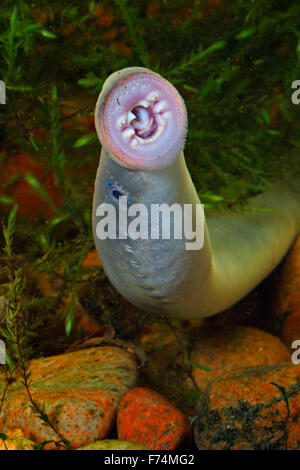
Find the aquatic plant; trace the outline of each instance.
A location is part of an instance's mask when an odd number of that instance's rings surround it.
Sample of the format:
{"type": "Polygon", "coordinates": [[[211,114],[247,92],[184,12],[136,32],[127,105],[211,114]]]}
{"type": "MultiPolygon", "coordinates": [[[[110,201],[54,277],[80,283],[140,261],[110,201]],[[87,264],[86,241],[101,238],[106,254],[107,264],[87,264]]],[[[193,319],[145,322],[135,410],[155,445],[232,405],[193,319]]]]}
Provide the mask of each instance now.
{"type": "MultiPolygon", "coordinates": [[[[91,2],[44,0],[30,5],[24,0],[2,0],[0,7],[0,79],[6,82],[6,105],[0,105],[0,153],[1,179],[0,192],[1,218],[6,223],[7,214],[15,203],[19,203],[18,219],[14,234],[14,254],[23,256],[36,273],[47,273],[62,281],[63,286],[56,299],[40,291],[35,299],[34,312],[59,312],[69,335],[74,325],[73,306],[82,289],[89,287],[98,275],[100,269],[83,267],[83,259],[93,245],[91,230],[92,195],[99,150],[99,146],[93,123],[94,104],[105,79],[114,71],[129,66],[146,66],[159,73],[177,87],[186,102],[189,118],[189,130],[185,154],[187,165],[200,196],[206,207],[241,208],[249,198],[266,190],[271,176],[280,174],[284,168],[292,168],[295,173],[300,169],[290,150],[300,145],[299,127],[297,123],[297,107],[290,101],[292,81],[300,78],[299,56],[300,48],[299,3],[286,0],[266,2],[212,0],[140,0],[136,2],[125,0],[91,2]],[[62,299],[68,300],[63,308],[62,299]]],[[[101,305],[97,303],[98,315],[114,325],[119,333],[130,335],[130,330],[139,323],[130,320],[123,314],[121,297],[104,281],[101,285],[101,305]]]]}
{"type": "MultiPolygon", "coordinates": [[[[1,77],[7,85],[7,105],[1,107],[2,144],[12,160],[13,153],[21,149],[30,153],[38,162],[54,169],[56,186],[66,203],[61,207],[54,207],[49,190],[33,178],[27,178],[27,183],[54,208],[50,229],[67,221],[77,230],[88,231],[90,222],[90,200],[86,189],[92,186],[97,144],[93,128],[86,124],[93,109],[95,98],[107,76],[115,70],[132,65],[148,66],[170,80],[181,92],[187,104],[190,126],[186,154],[188,166],[203,201],[209,205],[235,206],[263,189],[271,173],[277,173],[290,164],[289,152],[292,146],[299,146],[299,132],[295,119],[297,107],[290,102],[291,82],[299,77],[299,26],[295,20],[299,15],[299,5],[285,1],[261,2],[259,6],[248,2],[215,2],[211,0],[183,1],[141,1],[134,4],[125,0],[84,4],[77,2],[41,2],[35,7],[29,7],[26,2],[7,0],[1,3],[0,18],[1,27],[0,50],[1,77]],[[87,169],[85,182],[78,176],[83,169],[87,169]]],[[[47,243],[50,228],[39,233],[40,243],[47,243]]],[[[2,204],[12,202],[2,189],[2,204]]],[[[9,186],[18,175],[10,175],[9,186]]]]}
{"type": "Polygon", "coordinates": [[[7,302],[1,327],[0,328],[0,335],[5,344],[6,352],[6,363],[4,367],[5,371],[6,381],[0,404],[0,415],[1,413],[3,404],[9,386],[20,376],[27,393],[29,400],[34,411],[39,417],[45,425],[49,426],[60,439],[54,442],[57,448],[64,447],[70,447],[70,445],[64,438],[57,429],[55,425],[46,412],[44,405],[37,402],[32,395],[30,388],[30,369],[28,361],[32,356],[33,350],[32,345],[32,341],[37,335],[38,328],[43,321],[43,316],[34,319],[30,312],[30,306],[24,294],[27,280],[26,277],[26,267],[17,267],[17,260],[14,255],[12,246],[17,212],[17,206],[14,206],[9,216],[7,226],[3,227],[5,243],[3,250],[7,257],[8,278],[8,282],[1,285],[1,294],[5,296],[7,302]]]}

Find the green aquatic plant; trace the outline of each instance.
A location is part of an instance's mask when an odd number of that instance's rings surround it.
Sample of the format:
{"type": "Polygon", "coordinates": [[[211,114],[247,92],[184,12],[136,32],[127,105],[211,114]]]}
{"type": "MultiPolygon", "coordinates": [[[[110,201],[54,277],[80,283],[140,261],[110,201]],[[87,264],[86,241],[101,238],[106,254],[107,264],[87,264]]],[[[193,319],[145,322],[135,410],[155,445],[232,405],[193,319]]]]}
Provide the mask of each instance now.
{"type": "Polygon", "coordinates": [[[6,350],[6,364],[4,367],[5,371],[6,381],[1,399],[0,412],[1,413],[6,394],[10,385],[18,378],[21,377],[21,381],[27,393],[32,408],[44,424],[50,427],[55,434],[60,439],[53,441],[57,448],[63,447],[70,448],[70,444],[64,438],[46,412],[44,404],[40,404],[33,396],[30,389],[30,379],[31,375],[29,361],[33,354],[32,340],[37,334],[37,330],[42,321],[42,317],[34,320],[27,315],[29,305],[26,302],[26,298],[24,292],[27,280],[25,269],[17,266],[17,261],[14,255],[12,245],[18,206],[14,206],[8,217],[8,223],[3,228],[5,243],[3,250],[7,257],[8,277],[8,282],[1,286],[1,293],[8,300],[0,330],[0,334],[1,338],[4,342],[6,350]]]}
{"type": "MultiPolygon", "coordinates": [[[[294,163],[290,154],[291,148],[300,145],[300,137],[296,119],[297,107],[291,103],[291,82],[299,77],[300,27],[295,18],[299,17],[299,5],[295,2],[279,1],[252,3],[246,1],[216,2],[209,0],[142,1],[132,2],[124,0],[93,2],[84,5],[77,1],[67,2],[41,2],[30,7],[23,1],[5,0],[0,6],[0,63],[1,77],[7,84],[7,105],[1,107],[0,124],[3,135],[2,146],[10,151],[17,146],[54,169],[57,188],[61,191],[66,205],[56,209],[56,223],[73,225],[75,230],[88,231],[90,226],[90,207],[85,188],[93,184],[93,166],[98,147],[94,134],[75,127],[74,118],[81,116],[89,117],[93,109],[93,104],[105,78],[113,71],[131,65],[147,66],[169,79],[181,92],[187,104],[190,125],[186,154],[188,166],[204,203],[210,206],[235,207],[245,203],[247,198],[264,190],[272,174],[277,174],[294,163]],[[85,182],[77,176],[90,161],[92,168],[85,175],[85,182]],[[67,103],[74,99],[73,112],[66,112],[67,103]]],[[[8,198],[1,202],[12,203],[8,198]]]]}
{"type": "MultiPolygon", "coordinates": [[[[19,267],[12,248],[17,210],[17,206],[14,206],[8,217],[8,225],[3,227],[3,231],[5,242],[3,250],[7,258],[7,282],[1,285],[1,293],[7,300],[4,315],[3,324],[0,329],[0,333],[6,345],[6,361],[10,371],[21,368],[24,369],[25,365],[32,353],[32,349],[29,339],[33,333],[27,326],[28,319],[25,312],[26,311],[24,290],[26,285],[26,272],[23,267],[19,267]]],[[[37,325],[31,324],[32,328],[37,325]]]]}

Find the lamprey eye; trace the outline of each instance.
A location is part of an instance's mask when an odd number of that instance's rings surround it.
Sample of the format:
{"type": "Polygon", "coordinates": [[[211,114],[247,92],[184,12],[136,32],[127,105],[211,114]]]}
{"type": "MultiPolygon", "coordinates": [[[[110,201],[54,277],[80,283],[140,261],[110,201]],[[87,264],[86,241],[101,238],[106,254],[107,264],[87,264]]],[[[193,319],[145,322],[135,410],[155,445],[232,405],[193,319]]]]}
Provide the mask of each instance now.
{"type": "Polygon", "coordinates": [[[112,192],[112,194],[115,199],[119,199],[122,195],[122,192],[118,189],[113,189],[112,192]]]}
{"type": "Polygon", "coordinates": [[[120,197],[125,196],[127,197],[127,204],[131,199],[129,193],[124,190],[117,182],[110,180],[109,179],[106,183],[106,187],[107,193],[112,200],[115,204],[119,204],[119,201],[120,197]]]}
{"type": "Polygon", "coordinates": [[[103,105],[99,107],[96,116],[96,128],[102,144],[108,149],[112,157],[121,165],[133,169],[144,169],[153,170],[170,165],[179,154],[183,147],[187,128],[187,117],[184,102],[175,88],[167,81],[153,73],[137,73],[128,76],[119,82],[107,95],[103,105]]]}

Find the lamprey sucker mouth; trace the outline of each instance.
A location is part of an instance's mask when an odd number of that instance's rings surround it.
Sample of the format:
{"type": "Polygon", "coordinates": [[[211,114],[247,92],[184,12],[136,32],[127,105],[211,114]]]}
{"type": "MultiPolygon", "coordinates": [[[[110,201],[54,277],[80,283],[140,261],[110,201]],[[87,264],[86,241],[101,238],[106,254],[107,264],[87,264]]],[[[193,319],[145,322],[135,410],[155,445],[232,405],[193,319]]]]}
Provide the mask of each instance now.
{"type": "Polygon", "coordinates": [[[169,82],[153,72],[142,72],[125,76],[113,89],[109,90],[103,99],[96,107],[96,127],[102,145],[108,149],[114,159],[123,166],[133,169],[145,169],[150,170],[163,168],[169,165],[177,158],[179,151],[183,148],[187,129],[187,114],[183,100],[177,90],[169,82]]]}

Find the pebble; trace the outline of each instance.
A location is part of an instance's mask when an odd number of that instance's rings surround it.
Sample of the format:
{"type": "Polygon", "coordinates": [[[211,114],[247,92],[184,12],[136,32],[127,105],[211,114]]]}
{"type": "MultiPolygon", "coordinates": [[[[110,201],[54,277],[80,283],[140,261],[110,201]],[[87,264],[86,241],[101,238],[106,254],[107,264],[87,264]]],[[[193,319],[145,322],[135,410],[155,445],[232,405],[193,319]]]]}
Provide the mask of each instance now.
{"type": "Polygon", "coordinates": [[[148,388],[137,387],[130,390],[122,399],[118,408],[117,421],[118,438],[122,440],[130,441],[145,445],[147,447],[154,450],[173,450],[178,448],[189,440],[190,432],[189,422],[183,413],[170,404],[168,400],[158,393],[148,388]]]}
{"type": "Polygon", "coordinates": [[[300,367],[289,364],[280,364],[236,369],[213,380],[203,393],[198,403],[193,423],[195,440],[198,449],[203,450],[300,450],[300,367]]]}
{"type": "Polygon", "coordinates": [[[96,441],[84,447],[82,447],[77,450],[150,450],[150,449],[141,444],[134,443],[126,441],[119,440],[113,439],[105,439],[107,440],[96,441]]]}
{"type": "Polygon", "coordinates": [[[275,364],[289,361],[291,356],[285,345],[277,338],[266,332],[252,327],[239,326],[214,331],[205,331],[204,329],[197,339],[196,345],[191,355],[191,362],[193,366],[192,374],[198,389],[203,390],[209,382],[222,374],[235,368],[268,364],[275,364]],[[201,366],[212,370],[201,370],[201,366]]]}
{"type": "MultiPolygon", "coordinates": [[[[123,395],[135,385],[137,378],[137,365],[134,355],[120,348],[104,346],[76,351],[71,353],[34,360],[30,363],[30,391],[34,399],[45,411],[61,435],[70,442],[74,449],[90,443],[97,439],[103,439],[107,437],[114,423],[118,404],[123,395]]],[[[47,440],[59,440],[58,435],[40,419],[37,413],[33,411],[26,392],[20,380],[9,386],[3,405],[0,417],[0,429],[4,432],[8,429],[14,427],[20,428],[28,438],[37,443],[47,440]]],[[[0,394],[2,397],[4,377],[0,377],[0,394]]]]}

